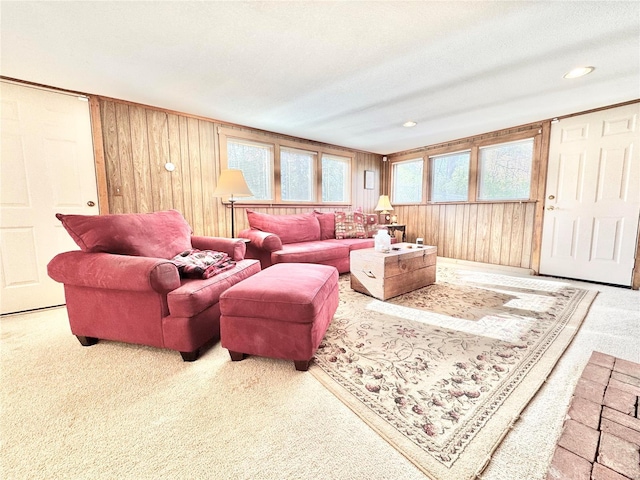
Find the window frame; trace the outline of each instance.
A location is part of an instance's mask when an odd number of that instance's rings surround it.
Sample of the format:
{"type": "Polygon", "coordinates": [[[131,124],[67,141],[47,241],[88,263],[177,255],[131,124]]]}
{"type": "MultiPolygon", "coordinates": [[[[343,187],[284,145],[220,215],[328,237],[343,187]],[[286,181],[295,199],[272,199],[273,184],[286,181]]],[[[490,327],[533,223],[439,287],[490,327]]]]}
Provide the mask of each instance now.
{"type": "Polygon", "coordinates": [[[272,146],[273,150],[273,169],[271,176],[273,198],[269,200],[243,200],[240,196],[237,200],[237,204],[258,205],[317,206],[321,207],[334,206],[348,206],[352,204],[353,190],[353,167],[355,159],[355,152],[342,150],[279,138],[268,135],[230,128],[218,127],[219,151],[219,161],[221,170],[228,168],[228,158],[227,143],[229,139],[254,142],[272,146]],[[315,154],[313,173],[314,197],[311,201],[288,201],[282,199],[281,178],[282,174],[281,167],[281,148],[285,148],[304,151],[315,154]],[[322,158],[324,154],[332,156],[344,158],[348,160],[348,175],[346,188],[347,200],[343,202],[322,202],[322,158]]]}

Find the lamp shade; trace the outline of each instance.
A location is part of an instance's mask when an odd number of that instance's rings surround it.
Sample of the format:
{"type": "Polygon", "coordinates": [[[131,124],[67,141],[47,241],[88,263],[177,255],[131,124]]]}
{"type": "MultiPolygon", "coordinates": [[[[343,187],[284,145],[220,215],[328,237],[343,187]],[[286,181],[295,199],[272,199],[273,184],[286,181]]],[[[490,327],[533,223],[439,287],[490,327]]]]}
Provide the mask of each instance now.
{"type": "Polygon", "coordinates": [[[377,211],[384,212],[388,212],[393,210],[393,208],[390,202],[388,195],[380,195],[378,203],[374,210],[377,211]]]}
{"type": "Polygon", "coordinates": [[[246,182],[242,170],[226,169],[222,169],[215,191],[213,192],[213,196],[220,197],[226,196],[237,197],[249,197],[253,195],[246,182]]]}

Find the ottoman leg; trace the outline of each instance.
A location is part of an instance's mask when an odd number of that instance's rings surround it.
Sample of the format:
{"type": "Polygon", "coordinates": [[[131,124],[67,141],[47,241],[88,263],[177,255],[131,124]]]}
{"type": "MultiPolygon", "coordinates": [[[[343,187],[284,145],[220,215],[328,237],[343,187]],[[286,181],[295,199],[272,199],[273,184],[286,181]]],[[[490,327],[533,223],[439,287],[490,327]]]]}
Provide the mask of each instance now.
{"type": "Polygon", "coordinates": [[[310,359],[308,360],[296,360],[294,361],[295,369],[298,371],[308,371],[308,369],[311,361],[310,359]]]}
{"type": "Polygon", "coordinates": [[[229,353],[232,361],[240,361],[244,359],[245,358],[245,354],[240,352],[237,352],[229,350],[229,353]]]}

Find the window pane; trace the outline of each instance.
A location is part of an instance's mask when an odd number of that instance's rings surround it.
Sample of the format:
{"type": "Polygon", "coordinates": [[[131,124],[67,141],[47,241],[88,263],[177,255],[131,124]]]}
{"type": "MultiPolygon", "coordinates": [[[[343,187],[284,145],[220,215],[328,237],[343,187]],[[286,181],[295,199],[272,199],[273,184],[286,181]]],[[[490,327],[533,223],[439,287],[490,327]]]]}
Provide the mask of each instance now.
{"type": "Polygon", "coordinates": [[[248,186],[253,194],[253,197],[243,197],[238,199],[238,201],[256,200],[272,200],[273,154],[273,148],[271,145],[248,141],[235,139],[228,139],[227,144],[227,152],[228,156],[227,163],[229,169],[237,169],[242,170],[248,186]]]}
{"type": "Polygon", "coordinates": [[[469,173],[470,151],[431,157],[430,158],[432,186],[431,193],[431,201],[436,202],[463,201],[468,201],[469,173]]]}
{"type": "Polygon", "coordinates": [[[483,200],[507,200],[530,199],[531,174],[533,153],[533,139],[481,148],[479,154],[479,188],[478,199],[483,200]]]}
{"type": "Polygon", "coordinates": [[[281,183],[281,195],[283,201],[302,201],[309,202],[314,200],[314,178],[316,154],[317,153],[282,147],[280,151],[281,183]]]}
{"type": "Polygon", "coordinates": [[[393,163],[392,170],[392,203],[422,203],[423,166],[424,162],[422,158],[418,159],[393,163]]]}
{"type": "Polygon", "coordinates": [[[349,202],[350,166],[351,163],[350,158],[324,154],[322,156],[322,202],[349,202]]]}

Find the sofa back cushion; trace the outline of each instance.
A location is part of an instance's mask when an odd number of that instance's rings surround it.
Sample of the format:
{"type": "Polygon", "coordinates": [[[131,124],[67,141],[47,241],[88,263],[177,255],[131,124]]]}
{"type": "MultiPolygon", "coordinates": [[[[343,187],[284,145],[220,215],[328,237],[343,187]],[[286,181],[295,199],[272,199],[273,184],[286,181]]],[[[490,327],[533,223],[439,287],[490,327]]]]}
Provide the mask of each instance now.
{"type": "Polygon", "coordinates": [[[320,229],[320,240],[335,239],[335,213],[326,213],[314,210],[314,214],[319,221],[320,229]]]}
{"type": "Polygon", "coordinates": [[[256,229],[265,232],[269,232],[277,235],[283,244],[295,243],[309,241],[315,241],[320,239],[320,226],[319,222],[313,213],[296,214],[288,215],[272,215],[257,212],[247,209],[246,211],[249,224],[252,229],[256,229]]]}
{"type": "Polygon", "coordinates": [[[114,214],[93,216],[85,215],[71,215],[55,214],[82,251],[89,252],[104,252],[117,254],[170,259],[181,252],[191,249],[191,228],[182,215],[177,210],[171,210],[151,213],[137,214],[114,214]]]}

